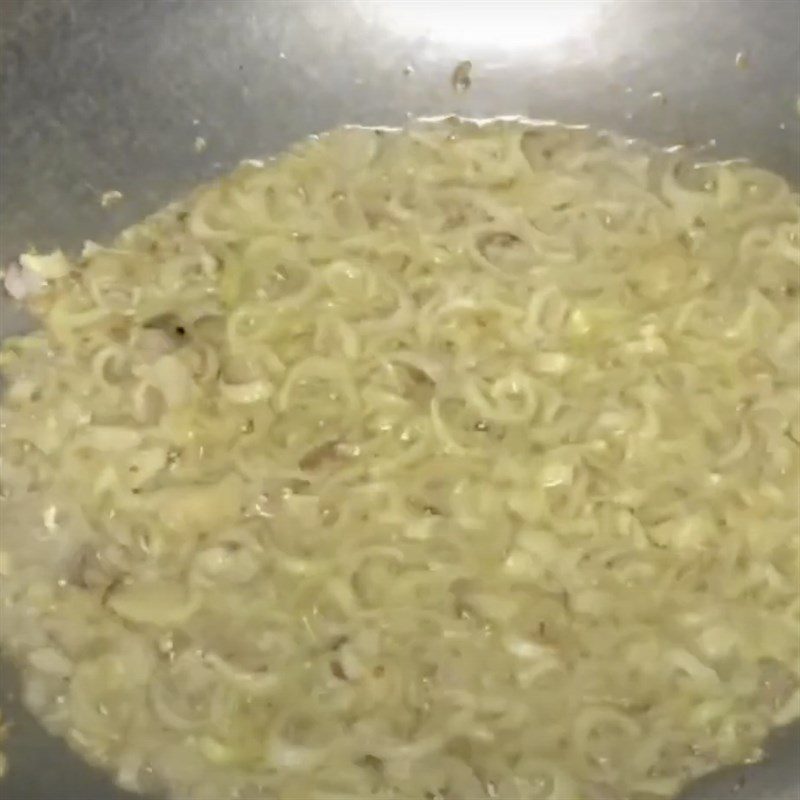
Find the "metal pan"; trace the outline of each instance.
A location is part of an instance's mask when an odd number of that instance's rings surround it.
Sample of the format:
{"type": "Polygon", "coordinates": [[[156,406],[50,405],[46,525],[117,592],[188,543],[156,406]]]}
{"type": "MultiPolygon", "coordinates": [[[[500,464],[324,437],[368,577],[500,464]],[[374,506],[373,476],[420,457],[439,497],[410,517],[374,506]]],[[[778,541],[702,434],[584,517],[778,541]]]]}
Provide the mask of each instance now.
{"type": "MultiPolygon", "coordinates": [[[[75,248],[86,238],[104,239],[202,180],[223,172],[243,158],[275,152],[297,138],[344,123],[399,125],[407,116],[458,113],[473,116],[516,115],[589,124],[666,144],[706,146],[710,157],[747,157],[798,182],[800,175],[800,127],[796,107],[800,75],[800,5],[790,0],[580,0],[421,2],[397,0],[0,0],[1,113],[0,118],[0,258],[5,261],[30,245],[75,248]],[[466,59],[472,63],[470,88],[457,92],[450,81],[455,66],[466,59]],[[105,210],[100,205],[103,192],[121,190],[125,199],[105,210]]],[[[7,748],[11,767],[0,794],[20,800],[118,800],[126,796],[34,724],[19,705],[12,670],[3,668],[0,705],[15,724],[7,748]]],[[[776,735],[764,765],[726,770],[688,791],[686,798],[787,800],[800,796],[800,728],[796,725],[776,735]]],[[[18,332],[28,323],[7,303],[0,308],[0,334],[18,332]]]]}

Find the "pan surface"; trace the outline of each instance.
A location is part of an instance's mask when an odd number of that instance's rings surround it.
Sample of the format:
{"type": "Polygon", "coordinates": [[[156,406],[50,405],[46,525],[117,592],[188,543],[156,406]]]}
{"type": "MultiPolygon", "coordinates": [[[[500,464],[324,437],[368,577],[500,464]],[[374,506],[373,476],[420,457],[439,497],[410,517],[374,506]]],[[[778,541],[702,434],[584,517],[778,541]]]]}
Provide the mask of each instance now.
{"type": "MultiPolygon", "coordinates": [[[[31,245],[77,249],[85,238],[105,239],[200,181],[225,172],[241,159],[276,152],[296,139],[345,123],[394,125],[411,115],[523,116],[589,124],[662,143],[707,147],[709,158],[747,157],[797,183],[800,176],[800,120],[796,109],[800,72],[800,5],[789,0],[566,0],[426,2],[390,0],[0,0],[1,109],[0,122],[0,257],[3,263],[31,245]],[[457,64],[470,60],[470,89],[456,92],[450,79],[457,64]],[[123,201],[101,208],[102,194],[121,190],[123,201]]],[[[22,709],[13,672],[6,664],[0,671],[0,707],[14,725],[5,748],[11,765],[0,794],[21,800],[121,800],[125,795],[39,728],[22,709]]],[[[773,737],[765,764],[728,770],[687,791],[686,798],[789,800],[800,793],[800,727],[794,725],[773,737]]],[[[0,308],[0,335],[18,332],[29,322],[3,298],[0,308]]]]}

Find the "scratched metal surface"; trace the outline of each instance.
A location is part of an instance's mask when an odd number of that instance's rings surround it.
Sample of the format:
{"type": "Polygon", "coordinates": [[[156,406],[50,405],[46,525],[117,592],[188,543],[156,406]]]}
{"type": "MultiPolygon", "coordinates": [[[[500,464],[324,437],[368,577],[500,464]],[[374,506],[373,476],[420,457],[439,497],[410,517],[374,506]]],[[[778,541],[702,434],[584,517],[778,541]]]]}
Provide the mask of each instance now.
{"type": "MultiPolygon", "coordinates": [[[[103,239],[200,181],[224,171],[244,157],[276,152],[295,139],[343,123],[398,124],[409,114],[521,115],[596,125],[663,143],[708,144],[709,157],[748,157],[797,181],[800,176],[800,121],[794,108],[800,82],[800,6],[792,0],[613,0],[416,2],[412,0],[231,0],[0,0],[0,258],[3,262],[31,244],[76,249],[85,238],[103,239]],[[472,88],[456,95],[448,80],[457,61],[472,60],[472,88]],[[124,201],[102,210],[99,195],[112,188],[124,192],[124,201]],[[199,155],[192,145],[199,135],[208,143],[199,155]],[[735,66],[738,51],[746,54],[747,69],[735,66]]],[[[15,723],[8,747],[11,769],[0,790],[9,800],[116,800],[127,796],[38,728],[19,706],[15,677],[8,665],[0,670],[3,709],[15,723]]],[[[800,792],[800,732],[796,725],[776,736],[765,764],[712,776],[686,794],[695,800],[796,800],[800,792]]],[[[0,331],[4,336],[28,324],[19,311],[4,301],[0,307],[0,331]]]]}

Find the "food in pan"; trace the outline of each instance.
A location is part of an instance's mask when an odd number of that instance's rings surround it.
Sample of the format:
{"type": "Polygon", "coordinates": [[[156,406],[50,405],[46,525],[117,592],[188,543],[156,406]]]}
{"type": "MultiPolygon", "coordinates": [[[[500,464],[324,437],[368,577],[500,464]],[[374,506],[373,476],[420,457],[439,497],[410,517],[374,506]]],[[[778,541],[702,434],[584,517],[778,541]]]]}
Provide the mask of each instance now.
{"type": "Polygon", "coordinates": [[[697,164],[686,154],[556,125],[446,120],[395,130],[342,129],[305,142],[276,160],[249,163],[125,232],[110,246],[87,243],[81,256],[26,254],[6,270],[6,286],[40,318],[41,330],[3,343],[1,644],[22,666],[28,704],[45,724],[127,787],[187,798],[615,800],[671,797],[690,779],[722,764],[755,759],[767,731],[800,715],[798,514],[800,367],[798,198],[780,177],[745,163],[697,164]]]}

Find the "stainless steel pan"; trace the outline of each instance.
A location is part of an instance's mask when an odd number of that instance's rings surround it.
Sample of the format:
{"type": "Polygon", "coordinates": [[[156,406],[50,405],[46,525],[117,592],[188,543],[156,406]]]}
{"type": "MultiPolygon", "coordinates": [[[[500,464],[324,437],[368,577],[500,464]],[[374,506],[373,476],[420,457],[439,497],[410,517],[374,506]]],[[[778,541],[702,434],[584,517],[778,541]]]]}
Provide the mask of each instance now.
{"type": "MultiPolygon", "coordinates": [[[[105,238],[202,180],[226,170],[244,157],[270,153],[303,136],[344,123],[398,124],[409,114],[521,115],[596,125],[661,142],[706,145],[712,157],[748,157],[797,181],[800,174],[800,126],[795,105],[800,85],[800,5],[792,0],[581,0],[421,2],[405,0],[0,0],[1,107],[0,112],[0,257],[4,262],[29,245],[77,247],[84,238],[105,238]],[[450,79],[457,62],[471,60],[471,89],[455,93],[450,79]],[[123,192],[125,200],[104,210],[98,200],[109,189],[123,192]]],[[[10,770],[0,794],[13,800],[117,800],[125,796],[35,725],[18,704],[11,670],[4,668],[0,705],[14,724],[9,744],[10,770]]],[[[706,799],[787,800],[800,796],[800,730],[796,725],[776,736],[764,765],[729,770],[702,783],[686,796],[706,799]]],[[[20,329],[27,323],[8,303],[0,308],[3,336],[20,329]]]]}

